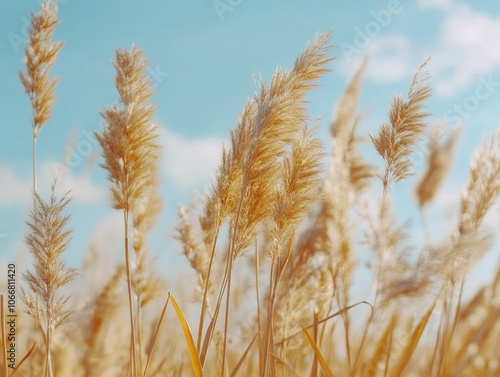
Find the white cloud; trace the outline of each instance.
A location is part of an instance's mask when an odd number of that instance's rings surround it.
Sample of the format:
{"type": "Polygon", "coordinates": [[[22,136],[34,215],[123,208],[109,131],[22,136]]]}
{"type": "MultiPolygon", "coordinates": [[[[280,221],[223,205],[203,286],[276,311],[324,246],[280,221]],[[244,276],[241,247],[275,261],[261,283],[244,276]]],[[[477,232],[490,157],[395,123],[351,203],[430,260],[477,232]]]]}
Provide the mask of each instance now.
{"type": "Polygon", "coordinates": [[[392,34],[375,39],[369,49],[369,53],[371,57],[367,72],[367,76],[376,82],[396,82],[408,76],[415,67],[412,67],[411,50],[411,45],[409,40],[403,34],[392,34]]]}
{"type": "MultiPolygon", "coordinates": [[[[468,4],[451,0],[419,0],[416,5],[423,10],[434,8],[443,11],[443,20],[434,39],[422,45],[402,34],[380,35],[372,40],[367,50],[371,57],[367,75],[372,80],[378,82],[393,82],[410,77],[421,61],[430,55],[431,59],[429,66],[433,79],[433,85],[437,94],[444,97],[455,95],[458,91],[477,86],[480,82],[481,77],[491,82],[490,76],[500,67],[500,49],[495,48],[500,31],[500,17],[472,9],[468,4]]],[[[500,81],[493,76],[494,85],[500,81]]],[[[355,56],[359,61],[363,56],[355,56]]]]}
{"type": "Polygon", "coordinates": [[[451,9],[454,5],[454,4],[453,0],[417,0],[417,5],[419,8],[426,9],[432,8],[441,9],[451,9]]]}
{"type": "Polygon", "coordinates": [[[31,194],[32,182],[23,180],[18,177],[13,169],[5,166],[0,166],[0,204],[7,204],[23,202],[30,200],[31,194]]]}
{"type": "Polygon", "coordinates": [[[404,34],[391,34],[378,36],[371,41],[366,49],[358,49],[359,52],[346,55],[346,59],[341,60],[341,65],[339,70],[347,76],[351,76],[354,70],[361,65],[365,55],[369,55],[369,61],[366,74],[367,78],[377,83],[394,83],[411,75],[417,66],[412,58],[412,49],[411,42],[404,34]]]}
{"type": "Polygon", "coordinates": [[[500,50],[495,48],[500,30],[500,16],[491,16],[487,14],[475,11],[464,4],[451,8],[446,16],[437,44],[434,56],[434,66],[438,73],[443,73],[448,76],[438,82],[437,88],[438,94],[449,95],[476,82],[478,77],[489,74],[500,66],[500,50]]]}
{"type": "MultiPolygon", "coordinates": [[[[65,193],[69,191],[71,197],[75,202],[86,203],[95,203],[105,200],[106,191],[103,187],[97,186],[91,182],[89,175],[84,173],[78,176],[67,174],[60,169],[61,164],[54,162],[46,162],[40,165],[38,172],[38,190],[42,196],[47,195],[52,184],[55,178],[57,179],[56,188],[58,193],[65,193]]],[[[10,167],[4,166],[0,166],[0,205],[25,204],[31,202],[32,186],[32,179],[18,176],[20,175],[10,167]]]]}
{"type": "Polygon", "coordinates": [[[57,163],[52,162],[44,164],[42,172],[43,172],[43,177],[47,187],[49,187],[49,182],[52,182],[55,177],[58,180],[56,185],[58,192],[65,193],[70,191],[70,195],[74,201],[82,203],[95,203],[105,201],[107,189],[92,183],[88,174],[84,173],[78,176],[71,174],[67,174],[57,169],[57,163]]]}
{"type": "Polygon", "coordinates": [[[161,128],[161,143],[163,144],[165,151],[163,160],[165,165],[167,175],[169,182],[178,190],[184,190],[202,186],[210,183],[220,162],[223,140],[218,138],[211,137],[207,138],[189,139],[164,128],[161,128]]]}

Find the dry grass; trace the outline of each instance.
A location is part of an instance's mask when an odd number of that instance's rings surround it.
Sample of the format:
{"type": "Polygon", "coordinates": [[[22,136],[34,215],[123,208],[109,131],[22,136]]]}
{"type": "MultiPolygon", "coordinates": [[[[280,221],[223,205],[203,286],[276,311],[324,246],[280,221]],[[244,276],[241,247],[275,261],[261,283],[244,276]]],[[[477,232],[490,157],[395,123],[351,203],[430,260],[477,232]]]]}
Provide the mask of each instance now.
{"type": "Polygon", "coordinates": [[[455,148],[458,141],[459,129],[455,129],[446,141],[440,144],[440,138],[443,131],[443,128],[441,124],[437,124],[433,129],[430,139],[430,145],[428,159],[428,165],[427,170],[416,188],[418,200],[420,207],[425,207],[435,196],[440,186],[443,182],[448,171],[451,167],[454,155],[455,148]]]}
{"type": "Polygon", "coordinates": [[[133,46],[131,50],[117,49],[114,64],[117,72],[115,82],[123,108],[114,106],[103,111],[102,115],[106,123],[106,128],[95,136],[102,147],[105,163],[101,166],[108,171],[108,178],[110,182],[114,209],[123,210],[124,224],[125,263],[127,279],[131,341],[131,357],[130,370],[133,377],[142,374],[141,308],[156,296],[159,284],[153,277],[146,277],[146,273],[150,274],[154,271],[145,271],[149,263],[147,254],[144,248],[144,238],[158,214],[161,199],[157,198],[159,149],[157,129],[151,122],[154,114],[154,106],[148,102],[153,95],[152,83],[145,70],[148,63],[141,55],[141,51],[133,46]],[[136,255],[137,270],[132,275],[129,248],[129,215],[133,216],[133,245],[136,255]]]}
{"type": "MultiPolygon", "coordinates": [[[[498,301],[500,273],[468,300],[462,295],[471,267],[491,248],[493,238],[483,225],[500,192],[500,132],[476,150],[453,233],[432,244],[425,234],[429,224],[424,221],[422,243],[408,244],[408,228],[392,212],[392,189],[414,174],[413,156],[421,140],[429,143],[428,165],[415,189],[421,213],[430,206],[452,163],[458,132],[441,142],[439,127],[428,136],[424,107],[431,93],[426,61],[417,69],[406,98],[394,96],[387,119],[370,138],[381,159],[380,170],[362,155],[358,127],[363,118],[357,109],[368,59],[356,71],[335,108],[330,137],[331,155],[316,134],[319,126],[308,118],[305,96],[330,69],[331,32],[318,35],[299,56],[289,71],[277,70],[268,84],[259,79],[256,94],[247,102],[225,146],[212,188],[201,206],[180,206],[176,237],[191,268],[180,283],[194,294],[192,301],[170,295],[164,276],[157,272],[147,239],[163,209],[158,168],[160,148],[157,129],[153,125],[152,84],[146,73],[147,61],[137,47],[115,51],[116,84],[121,104],[101,111],[106,127],[95,135],[102,148],[103,168],[107,171],[113,208],[123,212],[124,259],[104,282],[92,286],[82,302],[68,302],[74,270],[66,267],[63,256],[70,239],[66,209],[70,197],[52,195],[47,203],[36,194],[36,174],[34,157],[34,200],[26,238],[34,266],[24,274],[23,307],[32,320],[20,313],[18,357],[27,355],[16,371],[5,369],[6,331],[2,325],[2,373],[11,376],[144,376],[364,376],[368,377],[427,376],[434,377],[497,376],[500,371],[500,361],[497,353],[500,328],[498,301]],[[374,291],[364,302],[353,302],[352,294],[359,269],[359,254],[370,252],[374,291]],[[372,188],[382,187],[382,197],[375,198],[372,188]]],[[[33,105],[34,147],[40,129],[51,116],[56,80],[48,77],[62,44],[51,41],[58,20],[55,2],[44,0],[40,14],[32,18],[23,84],[33,105]]],[[[5,302],[0,315],[5,323],[5,302]]]]}
{"type": "Polygon", "coordinates": [[[35,201],[28,224],[29,232],[26,238],[26,242],[34,260],[33,271],[25,272],[24,279],[28,288],[20,292],[27,312],[40,326],[46,348],[46,366],[45,375],[54,376],[52,361],[52,343],[53,333],[67,318],[71,312],[67,305],[68,297],[60,293],[61,289],[70,283],[77,271],[66,266],[63,259],[63,254],[69,244],[71,231],[66,229],[69,218],[64,212],[70,200],[66,195],[61,198],[55,197],[53,185],[51,199],[46,203],[35,193],[35,201]]]}
{"type": "Polygon", "coordinates": [[[45,0],[42,3],[40,13],[32,16],[29,32],[29,39],[25,51],[26,72],[21,72],[20,77],[24,88],[29,97],[33,111],[33,119],[32,123],[33,133],[33,191],[37,193],[36,166],[36,142],[40,131],[42,127],[52,115],[52,110],[55,100],[55,95],[54,91],[58,81],[58,78],[50,78],[49,74],[53,67],[62,46],[62,42],[53,42],[52,39],[55,29],[58,23],[57,12],[57,1],[45,0]]]}

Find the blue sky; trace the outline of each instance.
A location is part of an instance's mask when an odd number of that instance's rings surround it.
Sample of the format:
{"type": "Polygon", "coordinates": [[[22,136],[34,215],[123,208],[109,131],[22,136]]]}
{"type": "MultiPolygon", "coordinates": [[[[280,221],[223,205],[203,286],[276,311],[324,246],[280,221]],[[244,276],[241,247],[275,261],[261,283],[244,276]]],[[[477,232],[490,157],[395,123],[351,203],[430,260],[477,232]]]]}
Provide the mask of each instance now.
{"type": "MultiPolygon", "coordinates": [[[[171,240],[178,203],[186,203],[207,188],[217,164],[221,146],[237,119],[238,113],[255,90],[252,74],[260,72],[267,81],[278,66],[287,70],[314,34],[334,29],[332,71],[309,96],[311,118],[322,115],[320,134],[326,142],[334,103],[342,92],[348,78],[366,53],[371,56],[360,107],[369,111],[359,130],[364,133],[375,132],[381,122],[385,121],[392,94],[406,91],[414,71],[426,57],[433,56],[429,65],[434,93],[428,107],[434,121],[444,121],[448,133],[458,122],[464,126],[454,168],[430,211],[431,218],[448,230],[454,221],[461,188],[466,184],[471,151],[499,124],[500,76],[500,3],[451,0],[409,0],[344,2],[327,0],[300,1],[226,0],[151,0],[146,4],[128,0],[94,1],[60,0],[60,22],[54,39],[65,42],[53,72],[61,79],[56,91],[58,97],[53,116],[41,131],[38,143],[38,162],[41,192],[46,192],[64,155],[71,157],[64,175],[58,172],[61,188],[72,190],[71,225],[76,229],[69,255],[70,264],[79,265],[91,243],[114,251],[119,243],[120,216],[108,206],[105,174],[93,157],[101,152],[90,134],[103,127],[99,111],[117,100],[112,63],[115,48],[136,44],[150,61],[150,74],[158,91],[153,101],[157,104],[156,121],[162,128],[162,142],[165,148],[162,165],[165,213],[153,236],[153,249],[161,264],[172,271],[185,265],[177,243],[171,240]],[[76,152],[67,154],[68,144],[76,152]]],[[[0,8],[0,257],[9,260],[22,258],[24,225],[29,210],[31,182],[31,107],[19,79],[30,12],[38,12],[39,1],[1,0],[0,8]]],[[[401,221],[414,214],[415,205],[410,188],[414,181],[399,186],[395,200],[398,217],[401,221]]],[[[424,149],[420,149],[415,158],[417,174],[423,167],[424,149]]],[[[488,219],[488,226],[498,230],[497,207],[488,219]]],[[[370,159],[381,163],[369,145],[365,148],[370,159]]],[[[492,255],[488,264],[495,265],[497,260],[492,255]]]]}

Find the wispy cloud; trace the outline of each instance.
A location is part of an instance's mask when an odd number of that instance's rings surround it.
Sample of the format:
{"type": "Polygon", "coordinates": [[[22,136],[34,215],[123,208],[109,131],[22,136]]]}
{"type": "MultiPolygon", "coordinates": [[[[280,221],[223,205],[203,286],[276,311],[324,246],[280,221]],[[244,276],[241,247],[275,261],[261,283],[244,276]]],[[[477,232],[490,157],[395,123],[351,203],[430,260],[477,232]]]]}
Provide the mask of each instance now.
{"type": "Polygon", "coordinates": [[[466,88],[475,82],[478,76],[491,74],[500,67],[500,50],[492,47],[497,45],[497,40],[500,33],[500,17],[475,10],[469,5],[463,2],[451,0],[417,0],[417,6],[422,9],[438,9],[444,12],[444,19],[439,32],[434,43],[432,65],[437,78],[436,93],[443,96],[450,96],[458,91],[466,88]]]}
{"type": "Polygon", "coordinates": [[[491,81],[493,85],[500,86],[500,77],[496,79],[495,74],[500,68],[500,49],[495,48],[500,31],[500,15],[491,15],[474,9],[466,3],[450,0],[418,0],[417,5],[423,13],[424,18],[427,11],[435,10],[441,12],[442,18],[437,34],[430,41],[424,41],[401,33],[397,34],[383,34],[373,39],[366,51],[371,57],[367,73],[367,77],[377,83],[387,83],[394,82],[410,77],[418,63],[428,56],[432,57],[430,67],[433,78],[435,93],[443,97],[450,97],[458,92],[466,89],[477,83],[479,77],[484,77],[491,81]]]}
{"type": "Polygon", "coordinates": [[[418,65],[414,56],[412,43],[411,39],[402,33],[392,33],[385,35],[380,35],[373,39],[367,47],[358,54],[351,55],[347,58],[340,61],[340,71],[347,76],[351,76],[355,68],[360,66],[365,56],[369,56],[370,60],[367,68],[366,77],[370,80],[377,84],[397,82],[410,76],[418,65]]]}
{"type": "Polygon", "coordinates": [[[449,9],[453,8],[454,4],[453,0],[417,0],[416,5],[420,8],[425,9],[429,9],[433,8],[438,9],[449,9]]]}
{"type": "MultiPolygon", "coordinates": [[[[88,173],[81,174],[77,176],[72,174],[64,174],[59,170],[54,167],[59,165],[55,162],[45,162],[41,164],[39,172],[39,191],[42,196],[48,193],[51,186],[55,178],[57,192],[62,193],[70,192],[70,196],[74,201],[87,204],[92,203],[98,203],[104,201],[106,197],[106,188],[98,185],[92,182],[88,173]]],[[[32,182],[31,177],[20,176],[18,172],[11,167],[5,166],[0,166],[0,205],[26,204],[31,202],[32,194],[32,182]]]]}
{"type": "Polygon", "coordinates": [[[215,137],[199,138],[190,139],[165,128],[161,128],[161,142],[164,147],[164,155],[163,159],[168,181],[178,190],[181,191],[188,189],[198,188],[211,182],[220,161],[223,140],[215,137]]]}
{"type": "Polygon", "coordinates": [[[369,50],[369,55],[372,56],[367,72],[367,76],[375,82],[379,83],[396,82],[408,76],[416,68],[415,64],[412,64],[411,51],[412,48],[410,40],[402,34],[393,34],[381,37],[374,41],[369,50]]]}
{"type": "Polygon", "coordinates": [[[31,181],[27,181],[20,178],[12,168],[5,166],[0,166],[0,205],[11,204],[29,201],[31,197],[31,188],[32,186],[31,181]]]}

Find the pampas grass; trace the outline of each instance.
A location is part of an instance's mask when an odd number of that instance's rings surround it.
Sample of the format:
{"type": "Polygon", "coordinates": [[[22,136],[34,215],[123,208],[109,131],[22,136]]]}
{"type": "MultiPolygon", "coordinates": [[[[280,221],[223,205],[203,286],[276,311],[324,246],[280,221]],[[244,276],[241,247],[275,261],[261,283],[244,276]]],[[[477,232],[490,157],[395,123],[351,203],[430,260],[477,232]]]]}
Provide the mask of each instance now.
{"type": "Polygon", "coordinates": [[[385,196],[389,189],[393,184],[405,179],[412,175],[410,170],[412,165],[411,156],[413,149],[421,139],[426,131],[426,123],[423,121],[430,115],[422,111],[426,101],[430,95],[431,90],[428,81],[429,74],[425,69],[429,59],[426,59],[416,71],[408,92],[407,101],[400,96],[394,96],[389,112],[390,125],[382,124],[377,135],[370,135],[373,143],[376,150],[383,159],[385,165],[383,174],[381,176],[385,196]]]}
{"type": "MultiPolygon", "coordinates": [[[[354,73],[334,109],[328,148],[318,136],[321,118],[310,121],[306,96],[331,69],[332,32],[316,35],[288,70],[277,69],[268,83],[258,77],[256,92],[244,105],[224,147],[215,178],[202,203],[179,207],[176,235],[188,268],[181,273],[181,290],[194,293],[194,300],[167,292],[171,288],[155,262],[153,245],[148,239],[163,210],[159,164],[160,140],[155,126],[152,83],[146,72],[148,63],[138,48],[116,50],[114,63],[120,103],[101,110],[105,128],[94,133],[102,149],[102,165],[108,175],[111,206],[123,213],[124,259],[102,281],[89,284],[87,296],[73,304],[71,282],[76,272],[63,261],[72,233],[67,229],[69,196],[52,194],[46,202],[36,192],[36,173],[34,157],[34,199],[26,239],[34,264],[23,277],[22,306],[33,320],[25,316],[18,329],[20,360],[14,376],[124,377],[196,376],[365,376],[488,377],[498,375],[500,362],[496,353],[500,326],[498,304],[500,272],[469,299],[464,293],[472,266],[492,247],[493,237],[484,224],[500,193],[500,133],[496,133],[475,152],[452,233],[433,241],[424,233],[422,242],[413,242],[409,226],[393,213],[393,192],[417,172],[413,160],[420,141],[429,144],[427,165],[415,185],[417,214],[423,214],[444,182],[453,161],[458,132],[441,141],[439,127],[428,133],[425,107],[431,93],[427,59],[417,68],[406,97],[395,95],[389,109],[388,120],[370,135],[372,146],[381,158],[380,170],[363,155],[362,113],[358,110],[364,74],[370,62],[366,58],[354,73]],[[359,288],[360,261],[368,254],[373,296],[359,288]],[[367,301],[353,302],[353,286],[363,297],[367,301]]],[[[56,80],[48,77],[62,44],[51,41],[57,21],[56,2],[44,0],[39,16],[33,16],[22,82],[33,106],[34,147],[41,128],[51,116],[56,80]]],[[[1,353],[5,355],[7,331],[2,325],[1,353]]],[[[81,273],[87,273],[97,259],[87,262],[81,273]]],[[[5,305],[1,303],[0,316],[5,323],[5,305]]],[[[2,362],[3,374],[14,375],[2,362]]],[[[107,252],[95,245],[93,253],[107,252]]],[[[423,232],[430,226],[423,218],[423,232]]]]}
{"type": "MultiPolygon", "coordinates": [[[[141,57],[141,51],[133,46],[131,50],[117,49],[114,64],[117,72],[115,82],[123,108],[115,106],[104,110],[101,114],[106,121],[106,128],[100,133],[95,134],[102,148],[105,162],[102,166],[108,171],[114,209],[123,210],[124,224],[125,261],[127,280],[131,334],[131,376],[135,377],[142,369],[141,357],[138,353],[137,339],[141,339],[137,331],[138,322],[135,315],[129,247],[129,216],[132,212],[136,232],[134,243],[139,268],[145,268],[146,258],[142,245],[144,233],[149,227],[148,222],[154,219],[155,207],[158,203],[155,197],[156,181],[157,168],[156,164],[159,158],[159,145],[157,141],[158,136],[155,126],[151,124],[154,112],[154,106],[148,102],[154,94],[151,81],[145,72],[147,61],[141,57]]],[[[139,309],[150,299],[151,291],[146,291],[144,284],[139,281],[142,271],[138,271],[135,282],[136,292],[140,297],[139,309]]]]}
{"type": "Polygon", "coordinates": [[[43,0],[41,6],[40,14],[32,16],[29,32],[29,39],[25,51],[26,72],[21,72],[20,77],[24,88],[29,97],[33,110],[33,119],[32,123],[33,133],[33,192],[37,193],[36,166],[36,144],[39,133],[42,127],[52,115],[52,110],[55,100],[55,88],[58,82],[58,78],[52,78],[48,75],[53,67],[62,46],[62,42],[53,42],[52,39],[55,29],[58,23],[57,12],[57,2],[52,0],[43,0]]]}
{"type": "Polygon", "coordinates": [[[60,293],[61,289],[67,285],[75,276],[76,270],[66,266],[62,256],[69,244],[71,231],[66,228],[70,216],[63,214],[69,202],[68,196],[57,198],[54,192],[55,187],[53,185],[50,200],[46,203],[36,194],[35,201],[28,224],[29,232],[26,238],[26,242],[34,259],[33,270],[26,273],[24,277],[29,289],[21,291],[21,296],[28,314],[33,317],[40,326],[43,334],[46,348],[45,376],[54,376],[51,351],[53,333],[67,318],[71,312],[67,304],[69,297],[60,293]]]}
{"type": "Polygon", "coordinates": [[[456,145],[458,141],[459,129],[455,129],[445,142],[440,143],[440,138],[442,131],[443,133],[442,125],[437,124],[432,131],[430,143],[430,148],[428,158],[428,165],[427,170],[416,189],[419,206],[423,208],[434,198],[452,164],[456,145]]]}

